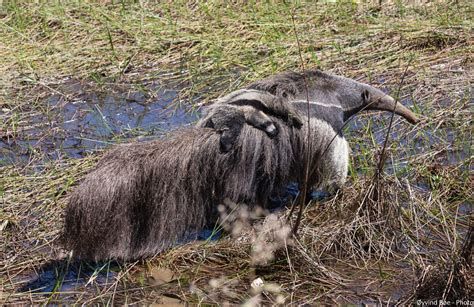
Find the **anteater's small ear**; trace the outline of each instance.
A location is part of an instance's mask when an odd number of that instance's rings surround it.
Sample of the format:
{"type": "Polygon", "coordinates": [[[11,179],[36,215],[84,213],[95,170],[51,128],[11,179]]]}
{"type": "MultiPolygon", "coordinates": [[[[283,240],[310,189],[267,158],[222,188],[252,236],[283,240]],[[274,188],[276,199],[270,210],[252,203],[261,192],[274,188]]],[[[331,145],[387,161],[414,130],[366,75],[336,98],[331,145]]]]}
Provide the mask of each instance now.
{"type": "Polygon", "coordinates": [[[212,122],[212,117],[209,118],[204,120],[203,120],[201,124],[202,124],[202,127],[208,128],[215,129],[215,126],[213,120],[212,122]]]}
{"type": "Polygon", "coordinates": [[[363,90],[362,94],[361,94],[363,102],[367,102],[366,103],[370,101],[370,92],[366,89],[364,90],[363,90]]]}

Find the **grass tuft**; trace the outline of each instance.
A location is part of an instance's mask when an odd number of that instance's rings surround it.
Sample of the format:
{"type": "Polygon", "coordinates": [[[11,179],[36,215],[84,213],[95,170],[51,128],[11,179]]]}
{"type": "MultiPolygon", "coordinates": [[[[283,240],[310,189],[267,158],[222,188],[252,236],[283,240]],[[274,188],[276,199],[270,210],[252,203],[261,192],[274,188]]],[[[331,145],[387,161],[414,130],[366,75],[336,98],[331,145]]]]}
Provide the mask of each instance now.
{"type": "MultiPolygon", "coordinates": [[[[472,124],[472,1],[441,1],[419,5],[404,0],[391,3],[323,2],[302,2],[297,4],[240,2],[230,3],[181,1],[166,3],[59,3],[46,4],[7,2],[0,4],[0,272],[1,304],[130,303],[140,304],[188,302],[198,304],[244,303],[250,304],[377,303],[412,303],[419,299],[452,299],[472,296],[472,189],[473,185],[472,124]],[[352,147],[350,177],[342,194],[324,202],[316,202],[305,208],[299,225],[297,238],[276,235],[270,218],[260,218],[233,237],[228,235],[218,241],[189,243],[142,262],[122,264],[108,263],[99,265],[67,263],[67,253],[56,244],[61,226],[61,215],[70,190],[97,162],[101,151],[76,157],[64,149],[71,145],[68,131],[72,122],[85,118],[96,124],[78,132],[77,138],[95,145],[121,142],[127,137],[145,138],[155,133],[138,126],[114,131],[114,113],[107,113],[110,95],[122,98],[112,102],[130,107],[137,117],[145,116],[164,100],[173,100],[165,107],[177,114],[183,105],[196,110],[213,99],[254,80],[304,65],[308,69],[315,67],[369,83],[395,94],[404,76],[398,99],[419,115],[422,123],[412,127],[396,116],[391,124],[390,114],[363,114],[344,131],[352,147]],[[385,146],[381,173],[377,167],[386,134],[391,141],[385,146]],[[39,291],[26,291],[28,285],[40,275],[39,291]],[[157,272],[173,272],[163,283],[157,272]],[[90,139],[87,129],[106,136],[90,139]],[[255,258],[259,250],[267,251],[272,256],[255,258]],[[161,89],[173,88],[172,94],[161,89]]],[[[288,219],[293,226],[298,216],[286,210],[276,219],[288,219]]]]}

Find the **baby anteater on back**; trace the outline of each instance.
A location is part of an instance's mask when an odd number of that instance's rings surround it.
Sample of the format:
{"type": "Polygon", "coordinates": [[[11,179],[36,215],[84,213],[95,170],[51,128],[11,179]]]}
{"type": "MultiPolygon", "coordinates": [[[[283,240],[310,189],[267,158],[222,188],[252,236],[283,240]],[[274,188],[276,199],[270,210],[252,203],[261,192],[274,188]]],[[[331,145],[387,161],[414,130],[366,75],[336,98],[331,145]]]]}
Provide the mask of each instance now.
{"type": "MultiPolygon", "coordinates": [[[[178,130],[165,139],[142,143],[136,143],[118,146],[104,155],[95,169],[85,177],[81,184],[74,189],[65,212],[65,222],[62,240],[66,248],[73,250],[73,255],[77,258],[96,261],[110,259],[125,260],[138,259],[158,253],[185,239],[187,235],[201,230],[207,225],[214,223],[217,219],[215,207],[226,198],[251,205],[265,205],[269,195],[289,180],[291,167],[299,146],[294,136],[296,128],[287,125],[283,119],[271,117],[279,134],[270,138],[266,132],[245,124],[245,119],[237,115],[231,119],[227,118],[225,122],[240,125],[242,129],[230,152],[222,152],[220,127],[209,128],[199,127],[178,130]]],[[[234,116],[230,110],[225,116],[234,116]]]]}

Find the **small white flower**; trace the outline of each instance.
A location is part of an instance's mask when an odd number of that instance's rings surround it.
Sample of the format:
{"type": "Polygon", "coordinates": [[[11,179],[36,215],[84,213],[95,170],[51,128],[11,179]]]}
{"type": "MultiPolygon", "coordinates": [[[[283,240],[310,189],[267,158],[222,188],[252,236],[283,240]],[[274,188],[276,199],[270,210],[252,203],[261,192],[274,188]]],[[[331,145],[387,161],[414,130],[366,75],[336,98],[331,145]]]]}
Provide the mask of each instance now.
{"type": "Polygon", "coordinates": [[[261,278],[257,278],[252,281],[251,286],[252,288],[257,289],[262,288],[264,284],[263,280],[261,278]]]}

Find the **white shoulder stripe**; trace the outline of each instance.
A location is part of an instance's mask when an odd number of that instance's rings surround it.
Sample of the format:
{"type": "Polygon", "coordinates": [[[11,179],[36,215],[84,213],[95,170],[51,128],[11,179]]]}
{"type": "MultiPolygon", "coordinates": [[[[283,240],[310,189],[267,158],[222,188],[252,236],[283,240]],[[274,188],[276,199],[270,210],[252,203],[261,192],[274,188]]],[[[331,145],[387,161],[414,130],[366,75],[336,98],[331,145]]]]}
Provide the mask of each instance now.
{"type": "MultiPolygon", "coordinates": [[[[321,102],[317,101],[310,101],[309,100],[309,104],[314,105],[316,105],[324,107],[333,107],[341,109],[343,109],[342,106],[338,105],[337,105],[326,103],[321,102]]],[[[308,103],[308,101],[306,100],[294,100],[291,102],[296,103],[304,103],[304,104],[308,103]]]]}

